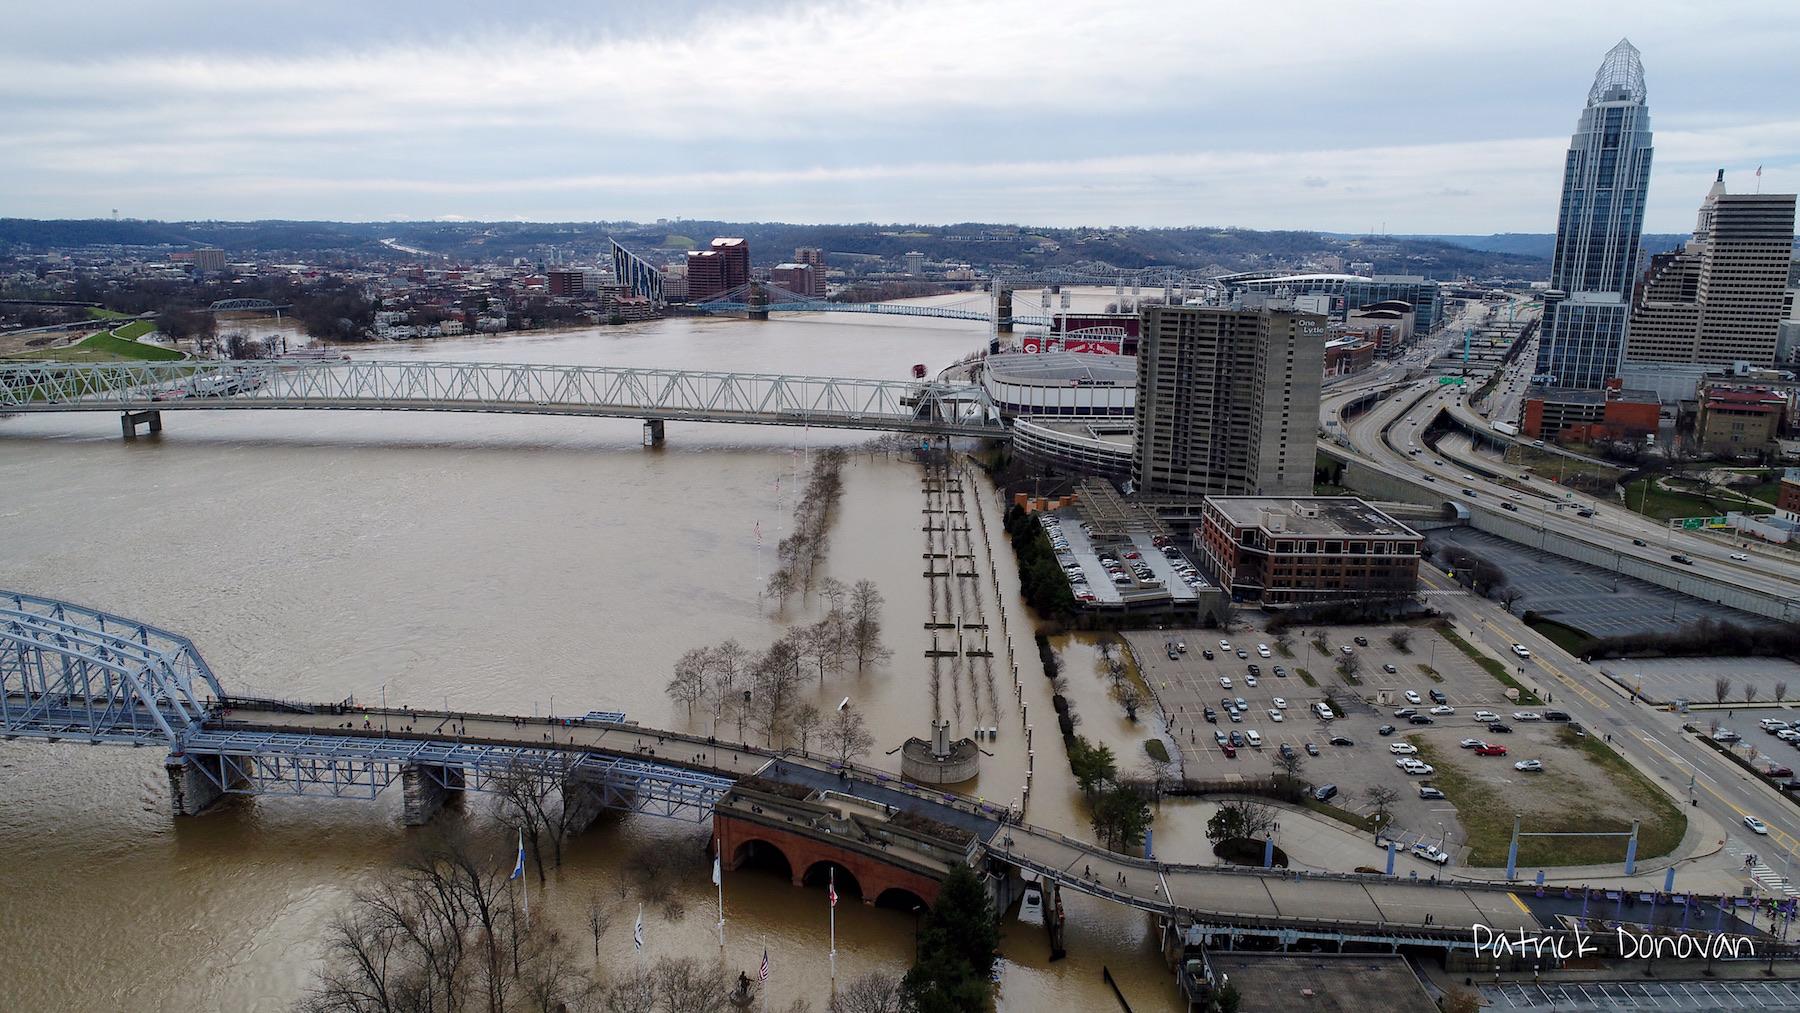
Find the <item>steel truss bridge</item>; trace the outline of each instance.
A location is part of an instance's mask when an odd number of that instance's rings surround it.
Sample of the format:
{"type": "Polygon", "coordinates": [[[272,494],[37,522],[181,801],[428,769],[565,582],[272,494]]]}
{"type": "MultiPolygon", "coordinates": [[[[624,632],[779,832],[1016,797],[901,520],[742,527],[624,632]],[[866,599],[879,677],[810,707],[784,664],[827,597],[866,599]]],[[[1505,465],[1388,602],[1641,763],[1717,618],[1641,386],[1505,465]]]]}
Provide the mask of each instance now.
{"type": "MultiPolygon", "coordinates": [[[[445,721],[414,734],[398,735],[377,724],[366,730],[339,730],[341,724],[356,724],[345,705],[310,705],[229,698],[190,640],[165,630],[74,604],[16,592],[0,591],[0,736],[84,743],[168,747],[172,784],[178,768],[201,795],[262,794],[371,798],[402,777],[425,778],[441,790],[489,790],[503,777],[527,776],[562,787],[576,783],[591,792],[591,805],[697,820],[709,819],[713,805],[742,773],[718,774],[698,765],[664,763],[609,751],[545,743],[443,736],[445,721]],[[231,717],[239,706],[291,728],[249,723],[231,717]]],[[[414,720],[408,712],[383,714],[387,724],[414,720]]],[[[538,736],[540,726],[519,733],[538,736]]]]}
{"type": "Polygon", "coordinates": [[[0,412],[36,412],[297,409],[470,412],[636,418],[649,422],[684,421],[844,428],[1005,439],[1008,431],[981,387],[926,381],[901,381],[616,367],[416,361],[183,361],[171,362],[72,363],[24,362],[0,364],[0,412]]]}
{"type": "MultiPolygon", "coordinates": [[[[821,313],[855,313],[990,322],[994,320],[993,312],[985,309],[972,309],[955,306],[932,306],[903,303],[868,302],[862,303],[837,302],[799,294],[772,284],[758,282],[739,286],[711,299],[692,304],[691,308],[701,313],[742,315],[753,311],[821,313]],[[761,295],[763,300],[753,300],[753,295],[761,295]]],[[[1011,318],[1015,325],[1048,327],[1053,323],[1047,316],[1015,315],[1011,318]]]]}

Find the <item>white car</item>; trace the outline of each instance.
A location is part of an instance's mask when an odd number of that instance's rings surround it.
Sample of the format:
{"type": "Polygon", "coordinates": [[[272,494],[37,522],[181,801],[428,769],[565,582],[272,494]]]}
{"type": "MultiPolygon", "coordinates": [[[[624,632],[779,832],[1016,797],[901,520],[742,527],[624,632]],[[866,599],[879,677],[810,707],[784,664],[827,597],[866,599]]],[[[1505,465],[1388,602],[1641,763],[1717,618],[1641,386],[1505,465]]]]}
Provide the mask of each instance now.
{"type": "Polygon", "coordinates": [[[1277,696],[1272,698],[1272,703],[1275,707],[1283,710],[1288,709],[1289,705],[1285,698],[1277,696]]]}
{"type": "Polygon", "coordinates": [[[1350,656],[1354,654],[1354,649],[1349,645],[1342,645],[1340,649],[1343,654],[1347,656],[1350,656]]]}
{"type": "Polygon", "coordinates": [[[1429,776],[1435,773],[1435,769],[1430,765],[1421,761],[1415,760],[1411,760],[1408,765],[1404,769],[1408,775],[1417,776],[1429,776]]]}
{"type": "Polygon", "coordinates": [[[1790,728],[1790,723],[1777,719],[1769,718],[1765,718],[1758,722],[1759,726],[1767,733],[1772,734],[1790,728]]]}
{"type": "Polygon", "coordinates": [[[1475,749],[1480,748],[1485,745],[1483,740],[1475,738],[1465,738],[1459,742],[1460,748],[1467,749],[1475,749]]]}
{"type": "Polygon", "coordinates": [[[1765,823],[1759,819],[1753,816],[1745,816],[1743,820],[1744,825],[1754,833],[1761,835],[1767,835],[1769,832],[1765,823]]]}
{"type": "Polygon", "coordinates": [[[1252,675],[1247,675],[1245,678],[1246,685],[1249,687],[1254,688],[1258,686],[1258,680],[1256,676],[1252,675]]]}
{"type": "Polygon", "coordinates": [[[1521,658],[1531,658],[1531,652],[1522,644],[1515,643],[1511,646],[1514,654],[1521,658]]]}
{"type": "Polygon", "coordinates": [[[1729,557],[1731,560],[1740,562],[1749,561],[1749,555],[1742,553],[1731,553],[1729,557]]]}
{"type": "Polygon", "coordinates": [[[1435,715],[1448,715],[1456,713],[1455,708],[1447,704],[1440,704],[1430,708],[1429,713],[1435,715]]]}
{"type": "Polygon", "coordinates": [[[1226,676],[1220,676],[1219,679],[1220,686],[1223,688],[1229,689],[1233,687],[1233,683],[1230,677],[1226,676]]]}
{"type": "Polygon", "coordinates": [[[1524,772],[1542,772],[1544,768],[1542,761],[1535,759],[1517,761],[1514,765],[1516,770],[1524,772]]]}
{"type": "Polygon", "coordinates": [[[1409,704],[1417,705],[1422,703],[1422,698],[1416,691],[1410,690],[1406,690],[1403,694],[1409,704]]]}
{"type": "Polygon", "coordinates": [[[1515,711],[1512,715],[1513,720],[1522,722],[1537,721],[1542,720],[1542,714],[1532,711],[1515,711]]]}
{"type": "Polygon", "coordinates": [[[1495,722],[1500,720],[1498,714],[1494,712],[1486,710],[1478,710],[1474,713],[1474,717],[1477,721],[1488,722],[1495,722]]]}
{"type": "Polygon", "coordinates": [[[1279,723],[1285,720],[1283,712],[1279,709],[1273,708],[1268,708],[1267,713],[1272,721],[1279,723]]]}
{"type": "Polygon", "coordinates": [[[1267,659],[1272,656],[1270,648],[1265,644],[1259,643],[1256,648],[1258,655],[1262,658],[1267,659]]]}
{"type": "Polygon", "coordinates": [[[1778,731],[1774,734],[1781,740],[1791,742],[1800,742],[1800,730],[1790,728],[1778,731]]]}
{"type": "Polygon", "coordinates": [[[1416,754],[1418,751],[1414,745],[1404,742],[1394,742],[1389,745],[1390,753],[1403,756],[1416,754]]]}
{"type": "Polygon", "coordinates": [[[1450,856],[1436,847],[1422,842],[1414,843],[1411,850],[1417,857],[1441,866],[1447,864],[1450,860],[1450,856]]]}
{"type": "Polygon", "coordinates": [[[1233,650],[1229,641],[1221,638],[1219,645],[1221,650],[1228,653],[1233,650]]]}

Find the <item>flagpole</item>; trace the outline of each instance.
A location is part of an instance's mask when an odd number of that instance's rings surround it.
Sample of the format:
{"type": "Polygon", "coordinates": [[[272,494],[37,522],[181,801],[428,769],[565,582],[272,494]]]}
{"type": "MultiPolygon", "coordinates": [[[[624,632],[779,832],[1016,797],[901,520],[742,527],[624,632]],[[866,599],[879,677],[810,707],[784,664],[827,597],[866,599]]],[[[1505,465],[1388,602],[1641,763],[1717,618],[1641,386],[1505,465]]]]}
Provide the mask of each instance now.
{"type": "Polygon", "coordinates": [[[836,971],[835,924],[835,909],[837,898],[835,891],[835,866],[830,866],[829,871],[829,878],[830,944],[830,966],[832,993],[835,998],[836,971]]]}
{"type": "MultiPolygon", "coordinates": [[[[529,899],[529,890],[528,875],[521,873],[520,878],[525,919],[528,927],[530,922],[529,899]]],[[[522,831],[522,826],[519,831],[519,850],[520,862],[522,867],[524,853],[522,831]]]]}
{"type": "Polygon", "coordinates": [[[718,888],[718,932],[719,944],[722,952],[725,946],[724,919],[722,878],[722,844],[720,838],[716,836],[715,841],[715,853],[714,876],[715,882],[718,888]]]}

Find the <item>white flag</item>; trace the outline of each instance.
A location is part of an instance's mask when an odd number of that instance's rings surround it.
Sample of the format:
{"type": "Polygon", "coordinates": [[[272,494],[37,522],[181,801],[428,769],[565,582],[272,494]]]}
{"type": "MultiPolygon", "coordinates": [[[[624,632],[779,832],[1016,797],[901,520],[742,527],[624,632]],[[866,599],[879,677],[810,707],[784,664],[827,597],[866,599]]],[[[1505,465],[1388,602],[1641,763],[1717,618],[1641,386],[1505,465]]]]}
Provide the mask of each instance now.
{"type": "Polygon", "coordinates": [[[640,952],[643,948],[643,937],[642,904],[640,908],[634,928],[634,949],[640,952]]]}
{"type": "Polygon", "coordinates": [[[712,872],[712,881],[716,887],[722,884],[722,873],[721,862],[719,856],[715,855],[712,872]]]}

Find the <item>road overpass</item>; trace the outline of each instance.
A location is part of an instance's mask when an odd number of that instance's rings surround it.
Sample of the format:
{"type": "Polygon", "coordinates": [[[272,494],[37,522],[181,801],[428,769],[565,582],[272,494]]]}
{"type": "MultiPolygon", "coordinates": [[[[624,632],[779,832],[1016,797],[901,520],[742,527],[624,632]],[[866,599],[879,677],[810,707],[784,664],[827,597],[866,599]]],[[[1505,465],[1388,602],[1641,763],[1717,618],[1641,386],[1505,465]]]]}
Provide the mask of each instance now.
{"type": "Polygon", "coordinates": [[[467,412],[638,418],[654,428],[659,441],[664,422],[677,421],[842,428],[967,437],[1006,438],[1008,430],[980,387],[933,382],[583,366],[460,362],[356,360],[195,361],[172,362],[67,363],[17,362],[0,364],[0,412],[33,413],[113,411],[121,414],[128,437],[144,422],[159,431],[163,411],[330,410],[467,412]]]}

